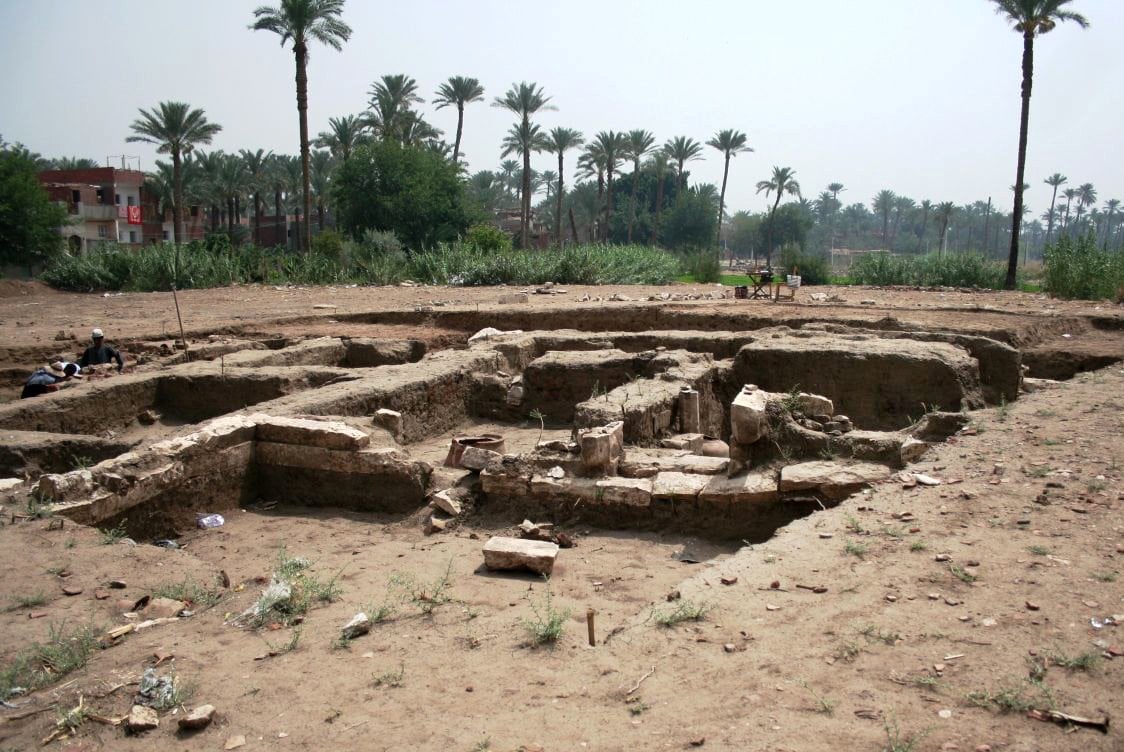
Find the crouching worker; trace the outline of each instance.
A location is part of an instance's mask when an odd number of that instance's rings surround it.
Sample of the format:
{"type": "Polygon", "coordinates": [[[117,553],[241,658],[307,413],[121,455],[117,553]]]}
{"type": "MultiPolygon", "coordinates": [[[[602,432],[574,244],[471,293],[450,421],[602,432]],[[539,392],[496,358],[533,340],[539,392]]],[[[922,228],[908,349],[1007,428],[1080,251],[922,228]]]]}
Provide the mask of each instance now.
{"type": "Polygon", "coordinates": [[[65,362],[55,362],[44,368],[37,369],[26,381],[21,394],[21,399],[39,396],[46,393],[58,391],[60,384],[76,378],[81,378],[80,374],[81,368],[77,364],[65,362]]]}
{"type": "Polygon", "coordinates": [[[114,360],[117,364],[118,373],[122,372],[124,365],[124,361],[119,351],[111,346],[105,344],[103,331],[99,327],[92,330],[92,345],[85,350],[77,363],[84,368],[97,365],[107,364],[114,360]]]}

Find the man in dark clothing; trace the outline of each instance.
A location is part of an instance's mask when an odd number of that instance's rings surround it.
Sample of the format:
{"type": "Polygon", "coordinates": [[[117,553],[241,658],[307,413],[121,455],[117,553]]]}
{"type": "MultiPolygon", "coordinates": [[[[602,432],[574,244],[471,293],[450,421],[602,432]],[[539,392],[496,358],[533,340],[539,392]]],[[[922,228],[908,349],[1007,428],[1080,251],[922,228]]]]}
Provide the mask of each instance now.
{"type": "Polygon", "coordinates": [[[124,361],[119,351],[112,347],[104,344],[104,334],[100,328],[95,328],[92,332],[92,338],[93,344],[85,350],[79,361],[79,365],[83,367],[105,364],[115,360],[119,374],[123,369],[124,361]]]}
{"type": "Polygon", "coordinates": [[[39,396],[46,393],[57,391],[59,383],[68,381],[72,378],[79,378],[80,367],[73,363],[56,362],[51,364],[46,368],[37,369],[26,381],[21,394],[21,399],[39,396]]]}

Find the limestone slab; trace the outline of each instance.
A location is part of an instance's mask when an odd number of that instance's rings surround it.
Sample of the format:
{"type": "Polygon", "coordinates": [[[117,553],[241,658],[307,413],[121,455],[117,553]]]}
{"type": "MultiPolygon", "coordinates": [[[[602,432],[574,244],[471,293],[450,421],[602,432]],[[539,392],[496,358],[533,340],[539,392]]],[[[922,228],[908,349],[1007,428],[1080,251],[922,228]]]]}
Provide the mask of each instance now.
{"type": "Polygon", "coordinates": [[[699,502],[727,502],[744,503],[776,501],[779,497],[778,482],[773,473],[751,472],[730,478],[723,476],[711,477],[699,493],[699,502]]]}
{"type": "Polygon", "coordinates": [[[785,492],[808,490],[818,491],[831,500],[839,500],[856,491],[873,483],[888,479],[891,474],[890,468],[884,465],[863,462],[847,464],[829,461],[813,461],[788,466],[782,469],[779,490],[785,492]]]}
{"type": "Polygon", "coordinates": [[[256,435],[259,441],[263,441],[338,450],[354,450],[361,449],[369,445],[370,439],[368,435],[342,422],[272,416],[256,413],[250,417],[257,425],[256,435]]]}
{"type": "Polygon", "coordinates": [[[559,549],[558,545],[550,542],[495,536],[484,545],[483,551],[486,568],[490,570],[520,570],[525,569],[541,575],[551,575],[559,549]]]}
{"type": "Polygon", "coordinates": [[[650,506],[652,494],[652,481],[641,478],[632,478],[614,477],[596,481],[596,490],[597,498],[603,503],[642,507],[650,506]]]}
{"type": "Polygon", "coordinates": [[[691,501],[697,499],[698,495],[711,479],[709,476],[675,472],[659,472],[652,481],[652,498],[664,498],[679,501],[691,501]]]}

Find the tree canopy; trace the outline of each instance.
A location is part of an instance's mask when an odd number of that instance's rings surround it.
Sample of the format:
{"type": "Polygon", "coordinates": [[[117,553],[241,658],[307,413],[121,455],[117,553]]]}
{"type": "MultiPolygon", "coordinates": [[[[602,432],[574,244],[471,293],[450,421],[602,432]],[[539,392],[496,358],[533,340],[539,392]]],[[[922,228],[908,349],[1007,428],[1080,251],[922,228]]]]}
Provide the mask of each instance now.
{"type": "Polygon", "coordinates": [[[62,238],[58,231],[68,221],[65,209],[51,202],[36,177],[37,169],[35,161],[17,150],[0,149],[0,264],[12,264],[28,266],[46,261],[62,249],[62,238]]]}
{"type": "Polygon", "coordinates": [[[340,228],[357,239],[367,230],[392,231],[411,249],[431,247],[438,242],[455,240],[478,217],[470,206],[455,165],[434,152],[423,148],[405,147],[393,141],[385,141],[359,147],[338,169],[332,190],[340,228]]]}

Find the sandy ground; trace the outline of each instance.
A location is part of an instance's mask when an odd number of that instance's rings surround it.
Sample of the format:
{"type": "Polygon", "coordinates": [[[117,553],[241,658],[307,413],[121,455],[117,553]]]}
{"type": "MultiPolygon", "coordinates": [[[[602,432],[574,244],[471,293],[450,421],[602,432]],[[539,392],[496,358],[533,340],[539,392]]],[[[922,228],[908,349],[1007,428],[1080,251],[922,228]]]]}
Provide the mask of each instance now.
{"type": "MultiPolygon", "coordinates": [[[[916,468],[941,480],[941,486],[905,488],[892,481],[788,526],[767,543],[749,547],[719,546],[681,536],[568,528],[579,544],[562,552],[550,588],[554,609],[570,613],[557,646],[535,647],[524,624],[545,608],[545,583],[532,577],[496,576],[480,571],[482,542],[521,521],[496,514],[429,538],[415,517],[400,519],[332,510],[250,506],[230,513],[224,527],[190,534],[179,552],[128,543],[103,544],[99,532],[73,525],[51,530],[51,520],[12,521],[9,509],[0,532],[1,665],[60,626],[125,624],[114,604],[187,579],[212,586],[224,571],[231,582],[217,605],[184,619],[127,636],[52,686],[0,709],[0,749],[33,749],[56,728],[57,712],[79,703],[110,719],[127,713],[140,675],[156,654],[167,656],[157,671],[174,673],[190,691],[184,705],[215,704],[216,723],[192,736],[176,732],[177,713],[164,712],[159,728],[137,738],[89,719],[48,750],[221,749],[232,737],[245,736],[245,749],[500,750],[716,749],[721,750],[1124,750],[1119,718],[1124,686],[1124,625],[1095,628],[1124,607],[1124,368],[1117,364],[973,415],[977,432],[938,447],[916,468]],[[252,631],[225,623],[255,601],[283,545],[289,555],[309,557],[318,577],[338,577],[339,599],[310,609],[291,652],[292,628],[252,631]],[[391,583],[397,575],[433,585],[447,572],[447,600],[428,615],[391,583]],[[708,609],[704,619],[664,628],[655,622],[671,590],[708,609]],[[341,647],[338,631],[357,610],[392,605],[393,613],[368,634],[341,647]],[[1116,716],[1107,734],[1028,718],[1025,706],[1088,717],[1116,716]],[[705,563],[689,565],[672,558],[684,545],[699,550],[705,563]],[[597,647],[586,645],[585,613],[596,610],[597,647]],[[128,587],[98,601],[95,590],[120,577],[128,587]]],[[[156,296],[88,297],[39,292],[0,300],[0,317],[11,324],[22,301],[45,306],[13,331],[10,345],[29,346],[63,328],[99,323],[126,337],[150,337],[163,301],[156,296]]],[[[328,291],[256,289],[201,292],[212,327],[244,315],[260,322],[308,312],[328,291]]],[[[992,295],[844,290],[845,297],[880,298],[879,306],[923,309],[934,318],[992,295]]],[[[380,292],[379,306],[408,305],[430,291],[380,292]]],[[[1044,305],[1036,295],[993,296],[1007,310],[1044,305]]],[[[339,290],[330,302],[359,306],[372,290],[339,290]]],[[[432,296],[491,296],[497,291],[443,290],[432,296]]],[[[417,449],[439,456],[442,436],[417,449]]],[[[529,426],[512,434],[514,442],[531,442],[529,426]]],[[[1095,306],[1057,304],[1066,313],[1095,306]]]]}

